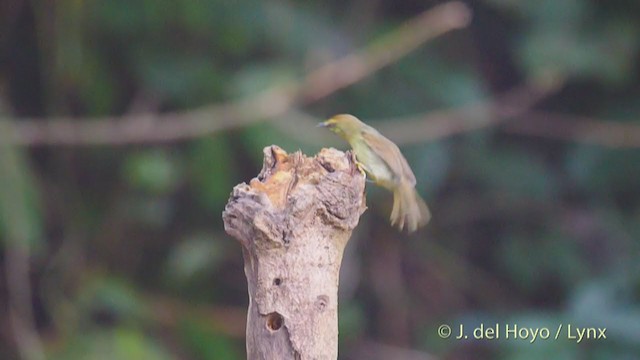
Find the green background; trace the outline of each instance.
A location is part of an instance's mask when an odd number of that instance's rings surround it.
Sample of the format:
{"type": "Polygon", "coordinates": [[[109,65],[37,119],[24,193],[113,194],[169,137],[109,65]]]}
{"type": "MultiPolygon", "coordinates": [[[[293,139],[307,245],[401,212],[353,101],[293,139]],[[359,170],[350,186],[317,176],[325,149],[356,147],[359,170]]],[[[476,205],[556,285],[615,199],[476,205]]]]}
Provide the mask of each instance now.
{"type": "MultiPolygon", "coordinates": [[[[482,0],[466,2],[473,14],[470,25],[421,41],[414,51],[389,50],[410,36],[400,30],[413,18],[443,2],[379,0],[327,1],[265,1],[87,0],[27,1],[9,0],[0,7],[0,359],[243,359],[247,297],[240,245],[224,233],[221,214],[233,186],[256,176],[262,167],[262,148],[271,144],[312,155],[325,145],[346,149],[344,142],[313,125],[335,114],[349,111],[381,130],[400,145],[418,179],[417,187],[434,214],[430,224],[411,236],[389,227],[390,195],[368,183],[368,207],[347,248],[342,270],[340,294],[340,359],[634,359],[640,352],[640,89],[640,3],[635,0],[482,0]],[[496,324],[556,330],[557,325],[607,328],[607,339],[530,341],[440,339],[436,331],[441,324],[471,328],[496,324]],[[55,118],[78,126],[152,118],[159,113],[179,128],[161,139],[153,123],[131,141],[116,135],[90,145],[81,139],[100,137],[96,130],[65,141],[75,130],[68,127],[60,137],[30,133],[55,118]],[[355,52],[365,65],[382,54],[398,55],[386,67],[366,69],[363,78],[314,99],[318,89],[305,75],[355,52]],[[294,88],[295,101],[281,112],[276,97],[256,109],[254,100],[267,90],[294,88]],[[192,118],[207,128],[178,136],[192,118]],[[539,96],[530,91],[538,86],[548,90],[539,96]]],[[[428,28],[442,20],[432,18],[421,28],[428,28]]]]}

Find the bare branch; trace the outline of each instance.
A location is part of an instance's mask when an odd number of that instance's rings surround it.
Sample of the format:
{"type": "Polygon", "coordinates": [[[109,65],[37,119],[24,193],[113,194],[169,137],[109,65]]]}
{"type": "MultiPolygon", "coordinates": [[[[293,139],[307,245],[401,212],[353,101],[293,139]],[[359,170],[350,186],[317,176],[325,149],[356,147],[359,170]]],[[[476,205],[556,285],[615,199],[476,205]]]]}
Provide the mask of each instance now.
{"type": "MultiPolygon", "coordinates": [[[[434,111],[401,118],[393,118],[377,121],[375,125],[383,134],[399,145],[404,145],[438,140],[461,133],[472,131],[502,123],[507,120],[524,114],[541,101],[555,93],[565,83],[562,79],[551,82],[533,80],[513,88],[493,99],[467,105],[457,108],[434,111]]],[[[272,123],[282,132],[301,141],[317,145],[342,144],[335,137],[322,132],[317,133],[309,132],[309,128],[321,120],[305,113],[292,109],[272,123]]]]}
{"type": "Polygon", "coordinates": [[[452,1],[431,9],[408,21],[392,32],[375,41],[365,48],[313,71],[306,78],[302,87],[304,101],[313,101],[323,98],[340,89],[356,83],[371,74],[407,55],[425,42],[453,30],[463,28],[468,25],[471,18],[471,11],[464,3],[457,1],[452,1]]]}
{"type": "Polygon", "coordinates": [[[468,24],[471,13],[467,6],[458,1],[452,1],[437,6],[408,21],[389,34],[344,58],[331,62],[312,71],[297,82],[276,85],[250,98],[224,104],[212,105],[189,111],[161,114],[141,114],[96,118],[74,118],[60,117],[45,119],[22,119],[16,123],[12,143],[28,146],[57,145],[77,146],[96,145],[119,145],[137,143],[169,142],[205,136],[220,130],[243,126],[257,121],[276,118],[297,104],[305,104],[319,100],[340,89],[355,83],[396,61],[427,41],[468,24]]]}
{"type": "Polygon", "coordinates": [[[640,124],[636,123],[607,121],[593,118],[539,111],[522,113],[519,120],[505,124],[502,130],[509,133],[530,136],[535,136],[616,148],[640,148],[640,124]]]}
{"type": "Polygon", "coordinates": [[[561,87],[564,82],[559,81],[555,82],[532,82],[519,86],[492,100],[464,106],[458,109],[429,112],[429,113],[395,121],[388,121],[376,127],[397,144],[410,144],[437,140],[458,134],[496,125],[509,119],[520,115],[526,112],[542,100],[554,93],[561,87]]]}

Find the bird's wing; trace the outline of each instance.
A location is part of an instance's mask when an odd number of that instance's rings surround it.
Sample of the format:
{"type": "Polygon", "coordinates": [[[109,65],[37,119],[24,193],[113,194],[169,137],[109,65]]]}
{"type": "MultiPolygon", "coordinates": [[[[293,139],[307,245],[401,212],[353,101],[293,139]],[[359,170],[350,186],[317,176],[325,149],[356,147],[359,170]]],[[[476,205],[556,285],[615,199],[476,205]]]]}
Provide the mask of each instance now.
{"type": "Polygon", "coordinates": [[[416,182],[415,176],[404,156],[402,154],[396,144],[391,141],[382,135],[377,130],[370,128],[362,130],[362,137],[368,146],[372,149],[374,153],[380,157],[395,174],[401,174],[410,184],[415,186],[416,182]]]}

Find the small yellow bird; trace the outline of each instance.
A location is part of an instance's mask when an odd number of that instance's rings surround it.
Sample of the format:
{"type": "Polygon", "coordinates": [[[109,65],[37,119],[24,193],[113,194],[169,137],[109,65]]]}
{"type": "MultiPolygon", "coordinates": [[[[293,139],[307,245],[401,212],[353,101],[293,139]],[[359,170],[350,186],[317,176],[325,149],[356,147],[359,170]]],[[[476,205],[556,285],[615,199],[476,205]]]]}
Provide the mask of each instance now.
{"type": "Polygon", "coordinates": [[[401,230],[406,227],[409,232],[415,232],[417,228],[425,225],[430,219],[431,215],[427,206],[415,189],[416,181],[415,176],[396,144],[385,137],[372,127],[367,125],[354,116],[347,114],[339,114],[317,125],[327,128],[346,140],[352,148],[359,164],[369,176],[373,182],[393,192],[394,198],[393,207],[390,218],[392,225],[396,225],[401,230]]]}

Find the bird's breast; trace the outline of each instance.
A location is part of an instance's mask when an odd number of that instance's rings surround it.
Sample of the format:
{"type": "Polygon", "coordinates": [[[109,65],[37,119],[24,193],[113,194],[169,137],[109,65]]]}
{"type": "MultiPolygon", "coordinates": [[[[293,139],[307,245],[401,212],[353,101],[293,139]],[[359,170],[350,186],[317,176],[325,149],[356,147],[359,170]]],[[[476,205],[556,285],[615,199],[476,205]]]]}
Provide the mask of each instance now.
{"type": "Polygon", "coordinates": [[[381,158],[363,141],[354,141],[351,145],[358,161],[364,168],[364,169],[374,181],[379,182],[383,187],[385,183],[394,183],[394,176],[385,161],[381,158]]]}

